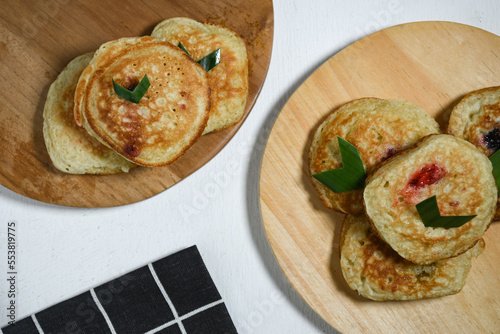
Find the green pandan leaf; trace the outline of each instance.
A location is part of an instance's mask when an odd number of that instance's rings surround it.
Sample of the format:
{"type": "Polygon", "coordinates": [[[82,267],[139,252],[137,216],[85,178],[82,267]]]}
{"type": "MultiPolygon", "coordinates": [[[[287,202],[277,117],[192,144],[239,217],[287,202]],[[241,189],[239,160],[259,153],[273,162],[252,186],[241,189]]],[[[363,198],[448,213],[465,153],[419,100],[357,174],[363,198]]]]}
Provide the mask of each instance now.
{"type": "Polygon", "coordinates": [[[497,186],[498,191],[500,194],[500,150],[496,152],[489,158],[492,164],[493,168],[493,175],[495,179],[497,186]]]}
{"type": "MultiPolygon", "coordinates": [[[[221,57],[221,51],[219,47],[218,49],[214,51],[208,55],[196,62],[199,64],[204,68],[206,72],[210,71],[212,69],[220,63],[221,57]]],[[[192,57],[185,47],[183,46],[181,42],[178,42],[178,47],[183,50],[186,54],[192,57]]]]}
{"type": "Polygon", "coordinates": [[[221,56],[221,52],[219,47],[218,49],[214,51],[197,62],[208,72],[216,66],[220,63],[221,56]]]}
{"type": "Polygon", "coordinates": [[[366,177],[365,171],[359,152],[356,147],[339,137],[337,137],[338,139],[339,146],[343,167],[311,175],[316,179],[323,184],[336,193],[340,193],[359,189],[363,189],[366,177]]]}
{"type": "Polygon", "coordinates": [[[191,57],[191,56],[190,54],[182,44],[183,43],[179,42],[178,45],[179,48],[184,51],[187,55],[191,57]]]}
{"type": "Polygon", "coordinates": [[[416,205],[417,210],[423,222],[426,227],[435,227],[454,228],[459,227],[476,217],[476,215],[466,216],[441,216],[437,202],[436,196],[435,195],[421,202],[416,205]]]}
{"type": "Polygon", "coordinates": [[[115,93],[119,96],[131,102],[138,104],[150,86],[150,82],[146,74],[144,76],[138,85],[134,89],[133,91],[123,87],[116,83],[112,77],[113,84],[115,93]]]}

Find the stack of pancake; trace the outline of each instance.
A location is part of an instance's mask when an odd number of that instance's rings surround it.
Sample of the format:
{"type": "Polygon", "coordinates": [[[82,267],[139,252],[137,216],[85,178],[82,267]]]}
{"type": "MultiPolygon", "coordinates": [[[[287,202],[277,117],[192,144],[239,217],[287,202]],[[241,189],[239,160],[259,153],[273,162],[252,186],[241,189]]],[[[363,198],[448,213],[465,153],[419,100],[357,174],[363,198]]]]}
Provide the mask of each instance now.
{"type": "Polygon", "coordinates": [[[152,167],[163,166],[173,163],[193,145],[201,135],[227,128],[239,122],[243,118],[248,92],[248,61],[245,43],[241,37],[226,27],[198,22],[187,18],[172,18],[164,21],[157,25],[151,36],[122,38],[102,44],[95,53],[81,55],[70,62],[50,87],[44,110],[44,138],[49,155],[55,167],[61,171],[74,174],[111,174],[125,172],[138,165],[152,167]],[[138,103],[131,102],[119,96],[114,90],[113,81],[132,92],[146,74],[151,85],[138,103]],[[220,48],[220,63],[207,71],[197,61],[220,48]]]}
{"type": "Polygon", "coordinates": [[[437,297],[457,293],[462,289],[471,266],[471,259],[481,254],[485,246],[482,237],[494,217],[498,195],[491,163],[487,156],[472,144],[457,136],[440,133],[438,123],[423,110],[407,101],[364,98],[347,103],[333,112],[324,120],[315,133],[309,153],[310,175],[342,167],[342,162],[337,141],[337,135],[357,147],[367,175],[364,189],[335,193],[315,179],[311,178],[321,198],[327,207],[346,214],[341,231],[340,248],[340,263],[343,274],[350,288],[367,298],[375,300],[410,300],[437,297]],[[426,227],[416,209],[416,204],[436,195],[441,216],[459,216],[476,215],[473,219],[458,228],[426,227]]]}

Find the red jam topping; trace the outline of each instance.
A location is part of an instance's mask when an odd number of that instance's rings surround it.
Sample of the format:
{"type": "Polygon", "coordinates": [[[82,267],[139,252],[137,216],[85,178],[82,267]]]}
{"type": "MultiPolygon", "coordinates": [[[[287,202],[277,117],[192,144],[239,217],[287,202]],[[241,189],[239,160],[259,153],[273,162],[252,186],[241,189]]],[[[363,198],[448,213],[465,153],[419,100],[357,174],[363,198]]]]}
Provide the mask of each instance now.
{"type": "Polygon", "coordinates": [[[396,152],[396,151],[394,147],[389,147],[386,151],[386,153],[384,157],[383,157],[381,161],[384,161],[393,156],[396,152]]]}
{"type": "MultiPolygon", "coordinates": [[[[420,190],[425,187],[436,183],[446,175],[447,171],[442,167],[436,164],[430,164],[426,165],[412,175],[408,183],[405,188],[403,188],[399,194],[403,196],[405,203],[416,204],[421,200],[419,194],[420,190]]],[[[397,202],[402,202],[402,199],[397,202]]]]}
{"type": "Polygon", "coordinates": [[[138,86],[139,82],[137,78],[131,76],[127,76],[123,85],[123,87],[130,91],[134,91],[137,86],[138,86]]]}
{"type": "Polygon", "coordinates": [[[136,145],[132,144],[128,144],[123,147],[125,153],[130,156],[133,157],[138,157],[140,154],[140,148],[136,145]]]}
{"type": "Polygon", "coordinates": [[[130,84],[127,88],[126,86],[127,90],[132,91],[136,90],[135,89],[138,85],[138,83],[134,83],[130,84]]]}
{"type": "Polygon", "coordinates": [[[483,136],[483,143],[486,147],[488,149],[493,152],[495,152],[500,149],[500,130],[497,128],[494,129],[489,131],[483,136]]]}
{"type": "Polygon", "coordinates": [[[415,188],[419,188],[436,183],[438,181],[446,174],[446,171],[441,167],[436,164],[430,164],[432,165],[427,165],[422,168],[418,172],[414,173],[410,181],[409,180],[409,185],[415,188]]]}

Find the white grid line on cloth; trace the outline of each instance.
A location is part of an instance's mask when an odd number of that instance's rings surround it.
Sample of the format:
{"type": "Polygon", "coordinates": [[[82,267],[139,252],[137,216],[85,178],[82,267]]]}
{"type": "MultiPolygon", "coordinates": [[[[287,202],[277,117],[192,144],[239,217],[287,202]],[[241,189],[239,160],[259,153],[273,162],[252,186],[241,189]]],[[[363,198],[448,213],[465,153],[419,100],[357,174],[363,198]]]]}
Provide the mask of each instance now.
{"type": "Polygon", "coordinates": [[[187,334],[187,333],[182,323],[179,318],[179,316],[175,308],[175,307],[167,294],[157,275],[157,274],[152,265],[152,263],[149,263],[148,266],[153,277],[162,294],[170,308],[171,309],[174,316],[174,320],[173,322],[177,323],[180,329],[182,334],[187,334]]]}
{"type": "Polygon", "coordinates": [[[116,334],[116,332],[109,317],[106,312],[99,300],[96,294],[94,289],[93,288],[89,290],[93,298],[96,305],[100,311],[104,318],[112,334],[116,334]]]}
{"type": "MultiPolygon", "coordinates": [[[[223,303],[223,299],[219,300],[203,306],[186,314],[171,321],[154,329],[147,332],[144,334],[153,334],[165,328],[166,328],[175,323],[178,323],[181,328],[181,321],[182,321],[192,316],[202,312],[210,308],[223,303]]],[[[185,331],[184,327],[182,325],[182,329],[185,331]]]]}
{"type": "Polygon", "coordinates": [[[175,319],[168,322],[167,323],[162,325],[147,332],[144,334],[153,334],[158,332],[159,331],[172,325],[175,323],[178,323],[178,321],[179,320],[175,319]]]}
{"type": "Polygon", "coordinates": [[[180,316],[180,320],[184,320],[192,316],[202,312],[215,306],[220,304],[224,302],[223,299],[221,299],[219,300],[205,305],[199,308],[188,313],[181,317],[180,316]]]}
{"type": "Polygon", "coordinates": [[[32,313],[31,317],[36,327],[40,334],[44,334],[44,332],[39,323],[34,313],[33,315],[32,313]]]}

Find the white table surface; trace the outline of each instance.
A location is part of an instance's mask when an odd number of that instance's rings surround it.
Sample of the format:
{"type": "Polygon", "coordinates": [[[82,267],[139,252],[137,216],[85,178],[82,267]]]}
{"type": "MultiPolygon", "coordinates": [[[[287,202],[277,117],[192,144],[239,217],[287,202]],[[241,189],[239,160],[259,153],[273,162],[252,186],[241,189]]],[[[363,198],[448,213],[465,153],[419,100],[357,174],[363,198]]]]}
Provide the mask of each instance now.
{"type": "Polygon", "coordinates": [[[381,29],[406,22],[435,20],[452,21],[471,25],[500,35],[500,3],[496,0],[428,0],[422,1],[400,0],[343,1],[339,0],[274,0],[274,42],[270,68],[261,93],[252,111],[236,135],[220,153],[203,167],[177,185],[145,201],[121,207],[98,209],[79,209],[50,205],[25,198],[0,185],[0,279],[0,327],[7,325],[7,302],[6,261],[7,222],[16,220],[18,273],[17,320],[160,258],[192,245],[197,245],[240,333],[332,333],[336,332],[307,305],[290,285],[277,263],[265,236],[259,206],[259,170],[266,140],[275,119],[289,97],[310,74],[333,55],[357,40],[381,29]]]}

